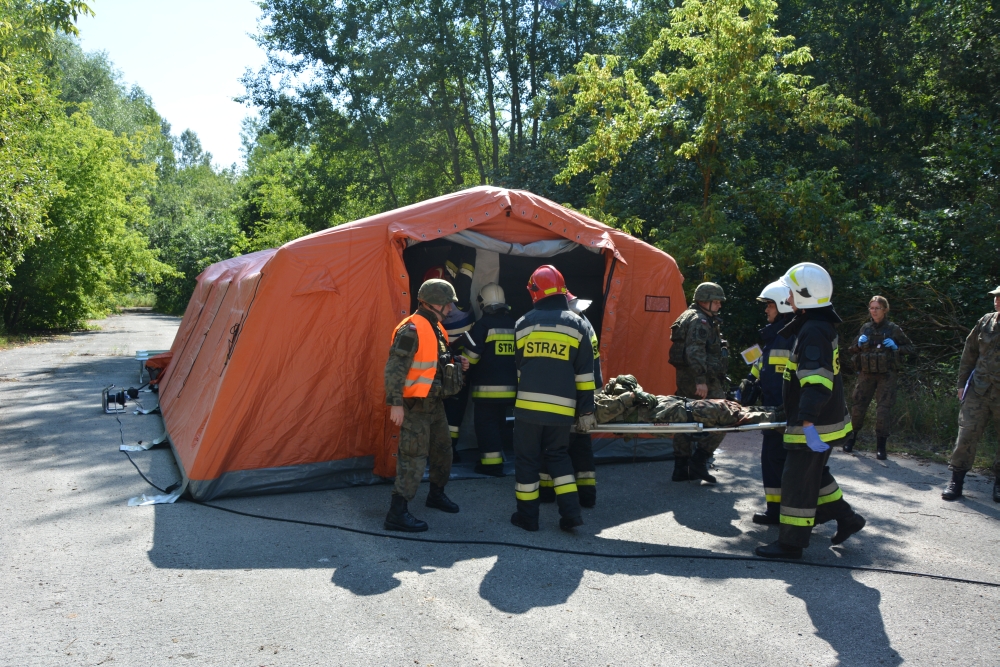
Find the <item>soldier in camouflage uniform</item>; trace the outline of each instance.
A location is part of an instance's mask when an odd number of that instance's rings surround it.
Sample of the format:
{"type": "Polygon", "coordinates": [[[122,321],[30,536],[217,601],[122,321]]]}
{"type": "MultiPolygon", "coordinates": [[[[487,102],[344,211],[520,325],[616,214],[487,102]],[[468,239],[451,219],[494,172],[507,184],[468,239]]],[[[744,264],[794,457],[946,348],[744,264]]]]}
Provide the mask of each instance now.
{"type": "MultiPolygon", "coordinates": [[[[726,297],[720,285],[706,282],[697,286],[692,305],[680,315],[671,328],[671,346],[669,360],[676,370],[678,396],[693,399],[724,399],[726,375],[728,364],[728,343],[723,339],[720,328],[722,320],[717,316],[726,297]]],[[[723,433],[697,436],[697,450],[692,453],[691,441],[696,438],[689,435],[675,435],[674,440],[675,465],[672,481],[699,479],[715,484],[715,479],[708,471],[707,463],[723,439],[723,433]]]]}
{"type": "MultiPolygon", "coordinates": [[[[462,387],[462,373],[449,352],[446,332],[440,324],[457,300],[454,288],[446,280],[432,279],[423,283],[418,292],[418,309],[414,315],[403,320],[396,328],[385,368],[385,388],[391,421],[400,427],[396,477],[389,511],[384,522],[385,529],[413,532],[427,531],[428,524],[408,512],[408,502],[414,498],[429,458],[430,462],[430,486],[426,506],[457,514],[459,507],[445,495],[443,489],[449,479],[452,461],[451,441],[442,398],[456,394],[462,387]],[[424,345],[431,346],[431,350],[421,350],[424,345]]],[[[461,368],[468,369],[468,361],[462,360],[461,368]]]]}
{"type": "MultiPolygon", "coordinates": [[[[977,446],[988,421],[992,417],[995,426],[1000,433],[1000,286],[988,293],[994,296],[994,311],[981,318],[967,337],[960,363],[958,382],[958,398],[962,402],[959,420],[959,432],[950,462],[953,477],[942,494],[943,500],[955,500],[962,497],[965,476],[974,464],[977,446]]],[[[995,476],[993,500],[1000,503],[1000,449],[991,467],[995,476]]]]}
{"type": "Polygon", "coordinates": [[[783,414],[778,408],[770,407],[755,408],[743,406],[736,402],[722,399],[692,400],[677,396],[654,395],[644,392],[633,375],[620,375],[607,383],[595,397],[595,417],[599,424],[612,423],[700,423],[707,427],[721,427],[783,421],[783,414]]]}
{"type": "Polygon", "coordinates": [[[890,412],[896,400],[897,372],[902,355],[915,354],[916,348],[898,325],[888,320],[889,303],[883,296],[873,296],[868,307],[872,319],[862,325],[858,336],[849,350],[854,356],[858,374],[853,394],[851,414],[853,431],[849,434],[843,447],[844,452],[852,452],[858,432],[863,426],[866,412],[874,395],[877,406],[876,430],[877,442],[877,458],[884,461],[887,457],[886,445],[890,432],[890,412]]]}

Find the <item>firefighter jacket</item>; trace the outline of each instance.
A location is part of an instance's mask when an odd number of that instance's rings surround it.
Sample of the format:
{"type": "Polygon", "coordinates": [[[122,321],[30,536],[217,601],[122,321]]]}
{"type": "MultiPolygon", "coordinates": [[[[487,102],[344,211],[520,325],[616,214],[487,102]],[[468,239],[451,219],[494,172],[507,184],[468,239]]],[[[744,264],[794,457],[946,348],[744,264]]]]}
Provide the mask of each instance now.
{"type": "Polygon", "coordinates": [[[711,315],[694,303],[680,315],[671,327],[671,346],[668,361],[679,370],[683,369],[694,377],[696,384],[707,384],[709,378],[725,378],[728,366],[728,343],[723,338],[721,332],[721,318],[711,315]]]}
{"type": "Polygon", "coordinates": [[[880,325],[876,325],[873,320],[867,321],[861,328],[859,333],[849,351],[855,355],[855,367],[859,372],[875,374],[883,374],[895,371],[899,368],[899,359],[905,354],[916,354],[916,348],[898,325],[885,318],[880,325]],[[883,343],[885,339],[892,339],[897,345],[897,350],[892,350],[884,347],[883,343]],[[860,335],[866,335],[868,339],[865,343],[859,343],[860,335]]]}
{"type": "Polygon", "coordinates": [[[958,388],[964,388],[967,384],[980,395],[985,395],[990,386],[1000,386],[1000,313],[992,312],[981,318],[967,337],[959,367],[958,388]],[[970,375],[973,379],[969,381],[970,375]]]}
{"type": "Polygon", "coordinates": [[[446,333],[434,315],[422,309],[418,309],[417,313],[403,320],[395,329],[384,374],[384,380],[387,404],[391,406],[403,406],[403,398],[434,398],[443,396],[441,375],[438,370],[442,358],[448,351],[446,333]]]}
{"type": "Polygon", "coordinates": [[[777,406],[782,404],[783,374],[794,343],[794,337],[786,338],[779,333],[795,316],[791,313],[782,313],[777,319],[760,330],[759,334],[762,347],[762,355],[753,365],[748,376],[750,380],[758,383],[762,406],[777,406]]]}
{"type": "Polygon", "coordinates": [[[783,396],[788,425],[785,430],[784,441],[786,450],[806,448],[806,439],[803,427],[805,421],[813,423],[822,441],[831,442],[842,438],[852,431],[852,427],[844,396],[837,332],[834,325],[842,321],[831,306],[802,310],[778,333],[784,337],[796,337],[783,376],[783,396]]]}
{"type": "Polygon", "coordinates": [[[471,305],[472,296],[471,291],[475,269],[476,255],[476,249],[453,244],[445,264],[445,269],[451,278],[458,300],[450,314],[444,319],[443,324],[448,334],[449,341],[453,346],[455,354],[463,353],[465,347],[463,340],[459,338],[462,333],[470,331],[475,322],[474,312],[471,305]]]}
{"type": "Polygon", "coordinates": [[[470,334],[474,344],[464,352],[470,363],[470,378],[472,397],[474,401],[504,402],[514,402],[517,390],[517,370],[515,362],[515,319],[506,308],[484,313],[482,318],[472,327],[470,334]]]}
{"type": "Polygon", "coordinates": [[[515,419],[540,424],[572,424],[577,416],[594,412],[595,383],[593,368],[594,357],[588,331],[582,319],[569,310],[565,296],[557,294],[540,300],[535,307],[515,323],[515,357],[519,378],[514,413],[515,419]]]}

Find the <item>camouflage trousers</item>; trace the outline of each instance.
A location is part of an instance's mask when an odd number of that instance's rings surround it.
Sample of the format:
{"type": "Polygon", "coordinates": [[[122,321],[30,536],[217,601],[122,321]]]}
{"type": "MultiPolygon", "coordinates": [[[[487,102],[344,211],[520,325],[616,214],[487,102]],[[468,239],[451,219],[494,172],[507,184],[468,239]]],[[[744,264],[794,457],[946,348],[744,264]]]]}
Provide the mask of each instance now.
{"type": "Polygon", "coordinates": [[[430,463],[430,483],[443,487],[449,479],[452,462],[451,440],[443,403],[440,398],[404,399],[404,418],[401,426],[397,459],[397,470],[393,494],[403,496],[408,502],[415,496],[429,459],[430,463]]]}
{"type": "MultiPolygon", "coordinates": [[[[957,440],[950,461],[950,469],[954,471],[967,471],[971,469],[975,460],[977,447],[988,422],[992,417],[996,429],[1000,434],[1000,387],[993,385],[981,396],[970,383],[963,401],[959,417],[959,430],[957,440]]],[[[999,447],[992,466],[994,474],[1000,478],[1000,449],[999,447]]]]}
{"type": "Polygon", "coordinates": [[[874,396],[877,406],[876,419],[876,436],[881,437],[890,437],[890,416],[891,410],[896,401],[897,383],[897,373],[868,373],[860,372],[853,392],[851,414],[853,433],[860,433],[863,426],[868,406],[874,396]]]}
{"type": "MultiPolygon", "coordinates": [[[[697,447],[711,454],[716,450],[726,434],[719,433],[693,436],[689,434],[675,434],[673,438],[674,453],[675,457],[687,458],[691,456],[693,443],[697,442],[697,447]]],[[[682,369],[677,369],[677,396],[694,399],[699,398],[696,394],[696,384],[694,376],[682,369]]],[[[709,378],[707,384],[708,390],[707,399],[725,399],[725,390],[719,378],[709,378]]]]}

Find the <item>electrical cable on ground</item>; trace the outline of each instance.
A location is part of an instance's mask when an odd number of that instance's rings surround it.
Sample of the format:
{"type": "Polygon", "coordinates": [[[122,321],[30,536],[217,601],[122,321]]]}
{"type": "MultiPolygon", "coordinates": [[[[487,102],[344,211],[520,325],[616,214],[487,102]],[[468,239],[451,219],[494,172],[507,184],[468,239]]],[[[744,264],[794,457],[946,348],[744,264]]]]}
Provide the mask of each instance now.
{"type": "MultiPolygon", "coordinates": [[[[334,524],[270,516],[241,511],[191,499],[187,499],[194,504],[243,517],[314,527],[334,529],[355,534],[412,542],[447,545],[494,546],[566,555],[628,560],[659,559],[733,561],[739,562],[776,563],[831,569],[889,574],[931,579],[949,582],[1000,588],[1000,583],[960,578],[905,570],[867,566],[824,563],[787,559],[771,559],[749,556],[722,554],[679,554],[675,553],[621,554],[565,549],[520,543],[494,540],[465,540],[421,538],[386,532],[378,532],[334,524]]],[[[166,493],[179,487],[180,481],[164,489],[155,485],[143,474],[127,451],[122,450],[143,479],[151,486],[159,491],[166,493]]]]}

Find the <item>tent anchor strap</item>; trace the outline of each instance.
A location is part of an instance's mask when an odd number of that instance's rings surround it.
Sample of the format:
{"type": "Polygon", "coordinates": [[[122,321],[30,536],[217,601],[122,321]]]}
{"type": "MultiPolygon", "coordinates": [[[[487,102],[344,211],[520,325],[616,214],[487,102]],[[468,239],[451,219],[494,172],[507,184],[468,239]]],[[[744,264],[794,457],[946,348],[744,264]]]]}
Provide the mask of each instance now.
{"type": "Polygon", "coordinates": [[[706,427],[701,423],[609,423],[600,425],[591,429],[589,433],[604,433],[628,435],[633,434],[707,433],[724,432],[755,431],[785,428],[788,422],[767,422],[727,427],[706,427]]]}

